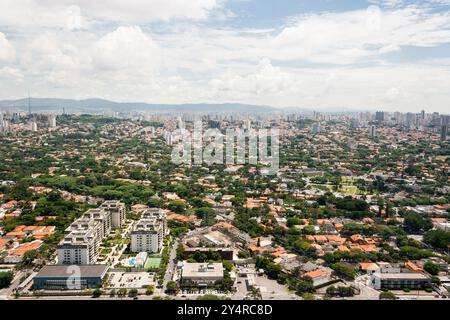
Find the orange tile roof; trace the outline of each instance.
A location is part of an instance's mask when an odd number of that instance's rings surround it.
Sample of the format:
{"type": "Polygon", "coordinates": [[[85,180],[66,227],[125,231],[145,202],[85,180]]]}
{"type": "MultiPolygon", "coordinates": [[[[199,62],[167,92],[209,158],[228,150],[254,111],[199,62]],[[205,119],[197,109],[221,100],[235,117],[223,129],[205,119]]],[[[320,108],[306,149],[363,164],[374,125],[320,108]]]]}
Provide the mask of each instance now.
{"type": "Polygon", "coordinates": [[[350,237],[350,238],[352,242],[357,242],[363,240],[363,237],[359,234],[355,234],[350,237]]]}
{"type": "Polygon", "coordinates": [[[360,269],[363,270],[376,270],[378,269],[378,265],[375,263],[370,262],[368,263],[359,263],[360,269]]]}
{"type": "Polygon", "coordinates": [[[328,273],[320,269],[319,269],[303,274],[302,277],[308,277],[313,278],[311,279],[317,278],[321,276],[327,275],[328,273]]]}
{"type": "Polygon", "coordinates": [[[421,272],[425,271],[423,269],[412,262],[409,261],[405,263],[405,267],[406,267],[411,270],[417,272],[421,272]]]}
{"type": "Polygon", "coordinates": [[[337,248],[338,252],[339,251],[347,252],[350,251],[348,247],[343,245],[339,245],[337,248]]]}
{"type": "Polygon", "coordinates": [[[335,226],[336,229],[339,230],[343,228],[343,224],[339,223],[336,223],[335,226]]]}
{"type": "Polygon", "coordinates": [[[377,250],[376,246],[372,245],[361,245],[359,246],[361,250],[368,252],[376,252],[377,250]]]}
{"type": "Polygon", "coordinates": [[[316,235],[318,236],[314,236],[315,240],[318,242],[326,242],[328,240],[326,236],[320,235],[316,235]]]}
{"type": "Polygon", "coordinates": [[[35,241],[24,243],[18,246],[17,248],[9,250],[8,253],[13,255],[22,256],[27,252],[32,250],[36,250],[37,249],[43,245],[43,241],[39,240],[35,240],[35,241]]]}
{"type": "Polygon", "coordinates": [[[328,240],[331,242],[345,243],[346,241],[346,239],[339,236],[333,235],[327,235],[328,240]]]}
{"type": "Polygon", "coordinates": [[[25,236],[25,233],[21,231],[12,231],[8,233],[7,232],[6,236],[11,237],[21,237],[25,236]]]}
{"type": "Polygon", "coordinates": [[[233,228],[233,224],[232,226],[231,224],[224,221],[222,221],[217,223],[213,226],[217,227],[221,227],[226,229],[230,229],[233,228]]]}

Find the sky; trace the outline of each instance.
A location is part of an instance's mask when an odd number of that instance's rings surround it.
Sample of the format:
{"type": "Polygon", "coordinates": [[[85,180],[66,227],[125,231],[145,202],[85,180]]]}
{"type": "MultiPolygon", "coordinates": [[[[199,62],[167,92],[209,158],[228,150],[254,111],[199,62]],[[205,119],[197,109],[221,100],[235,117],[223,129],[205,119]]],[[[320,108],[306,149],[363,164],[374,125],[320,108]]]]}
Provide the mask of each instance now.
{"type": "Polygon", "coordinates": [[[81,99],[101,98],[124,102],[173,103],[215,103],[234,102],[285,107],[302,107],[320,110],[378,110],[412,112],[420,111],[450,113],[450,0],[271,0],[116,0],[102,1],[80,0],[1,0],[0,7],[0,99],[15,99],[27,97],[29,90],[32,97],[81,99]]]}

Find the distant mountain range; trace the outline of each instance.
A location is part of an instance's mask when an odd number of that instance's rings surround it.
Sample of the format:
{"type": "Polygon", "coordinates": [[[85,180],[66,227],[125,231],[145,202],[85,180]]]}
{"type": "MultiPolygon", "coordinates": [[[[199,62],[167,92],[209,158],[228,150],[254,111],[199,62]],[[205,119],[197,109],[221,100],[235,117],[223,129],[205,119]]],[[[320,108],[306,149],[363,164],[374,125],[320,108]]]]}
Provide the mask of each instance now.
{"type": "MultiPolygon", "coordinates": [[[[243,104],[234,103],[218,104],[159,104],[137,103],[124,103],[98,99],[75,100],[67,99],[39,98],[30,98],[32,112],[40,112],[51,111],[62,112],[63,107],[66,112],[98,112],[109,111],[118,112],[147,111],[160,113],[203,112],[252,113],[263,113],[289,110],[266,106],[243,104]]],[[[0,109],[16,109],[24,111],[28,111],[28,98],[16,100],[6,100],[0,101],[0,109]]],[[[295,109],[296,112],[301,109],[295,109]]]]}

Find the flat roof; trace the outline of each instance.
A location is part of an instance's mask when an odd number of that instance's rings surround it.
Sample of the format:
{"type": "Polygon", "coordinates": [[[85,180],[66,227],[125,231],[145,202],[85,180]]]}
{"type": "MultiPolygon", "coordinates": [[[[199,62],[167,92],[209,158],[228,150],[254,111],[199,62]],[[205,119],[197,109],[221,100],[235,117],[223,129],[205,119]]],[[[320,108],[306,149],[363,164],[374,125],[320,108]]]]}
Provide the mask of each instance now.
{"type": "Polygon", "coordinates": [[[184,263],[182,271],[182,277],[196,278],[219,277],[223,277],[224,273],[224,269],[222,263],[184,263]]]}
{"type": "Polygon", "coordinates": [[[374,274],[377,276],[382,279],[404,279],[408,280],[410,279],[415,280],[413,279],[421,280],[425,280],[430,278],[424,274],[420,273],[382,273],[380,274],[374,274]]]}
{"type": "Polygon", "coordinates": [[[80,270],[80,277],[103,277],[109,267],[106,265],[47,265],[42,268],[34,278],[66,278],[72,276],[77,276],[74,270],[77,270],[73,267],[78,267],[80,270]]]}

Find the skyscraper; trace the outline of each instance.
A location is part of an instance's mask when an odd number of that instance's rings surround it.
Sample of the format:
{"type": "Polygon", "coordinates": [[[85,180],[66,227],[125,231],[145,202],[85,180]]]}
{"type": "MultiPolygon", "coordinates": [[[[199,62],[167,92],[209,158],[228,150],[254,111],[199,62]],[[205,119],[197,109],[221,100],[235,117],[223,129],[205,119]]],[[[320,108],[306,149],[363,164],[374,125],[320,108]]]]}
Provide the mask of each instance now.
{"type": "Polygon", "coordinates": [[[441,141],[446,141],[447,137],[448,127],[448,125],[444,124],[441,127],[441,131],[440,135],[441,137],[441,141]]]}
{"type": "Polygon", "coordinates": [[[373,138],[374,137],[376,137],[376,127],[375,125],[371,125],[370,127],[369,125],[369,136],[373,138]]]}
{"type": "Polygon", "coordinates": [[[311,132],[312,134],[316,134],[320,133],[321,129],[321,127],[320,123],[314,123],[313,125],[312,123],[311,132]]]}
{"type": "Polygon", "coordinates": [[[381,122],[385,121],[385,112],[381,111],[377,111],[375,116],[375,120],[381,122]]]}

